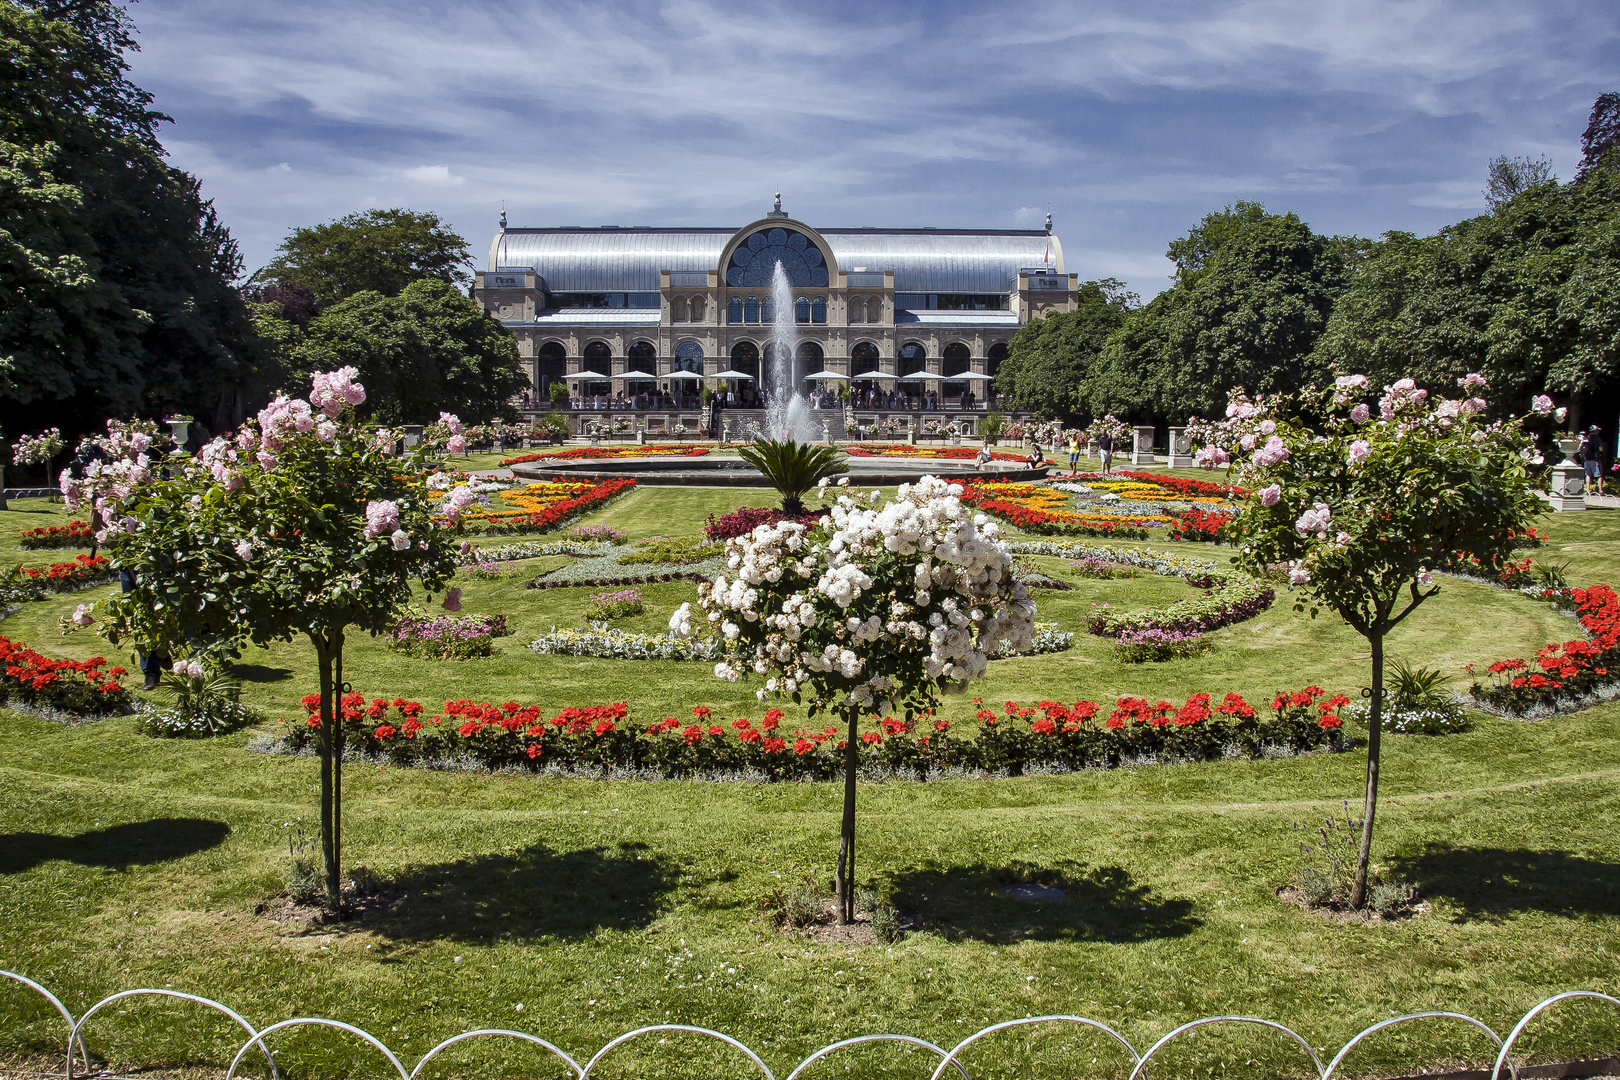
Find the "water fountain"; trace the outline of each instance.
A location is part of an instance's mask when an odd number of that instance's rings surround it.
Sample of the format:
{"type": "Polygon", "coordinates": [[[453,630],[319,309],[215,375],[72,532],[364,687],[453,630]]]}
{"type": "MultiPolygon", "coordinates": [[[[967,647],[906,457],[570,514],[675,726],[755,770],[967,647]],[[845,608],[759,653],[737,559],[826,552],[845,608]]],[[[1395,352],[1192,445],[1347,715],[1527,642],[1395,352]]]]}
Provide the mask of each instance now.
{"type": "Polygon", "coordinates": [[[772,285],[774,312],[771,355],[762,382],[766,400],[768,436],[775,439],[792,439],[803,442],[817,442],[816,428],[810,413],[809,404],[797,387],[797,341],[796,314],[791,282],[781,262],[776,262],[772,285]]]}

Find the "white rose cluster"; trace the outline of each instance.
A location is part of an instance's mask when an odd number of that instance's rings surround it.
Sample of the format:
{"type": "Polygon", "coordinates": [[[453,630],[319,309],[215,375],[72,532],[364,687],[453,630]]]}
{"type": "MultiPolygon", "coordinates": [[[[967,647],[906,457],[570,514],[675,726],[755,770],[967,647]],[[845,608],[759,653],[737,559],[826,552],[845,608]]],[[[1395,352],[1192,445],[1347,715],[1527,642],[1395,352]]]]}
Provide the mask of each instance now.
{"type": "MultiPolygon", "coordinates": [[[[879,507],[873,499],[843,494],[813,528],[786,521],[728,541],[725,572],[699,586],[700,603],[727,656],[716,668],[717,677],[735,682],[747,670],[766,677],[767,691],[791,695],[804,688],[825,704],[888,708],[890,694],[928,694],[933,686],[956,690],[984,674],[990,655],[1004,646],[1024,650],[1033,642],[1035,606],[1013,574],[1012,558],[996,524],[962,507],[960,486],[927,476],[879,507]]],[[[691,635],[691,612],[683,607],[669,623],[673,633],[691,635]]]]}

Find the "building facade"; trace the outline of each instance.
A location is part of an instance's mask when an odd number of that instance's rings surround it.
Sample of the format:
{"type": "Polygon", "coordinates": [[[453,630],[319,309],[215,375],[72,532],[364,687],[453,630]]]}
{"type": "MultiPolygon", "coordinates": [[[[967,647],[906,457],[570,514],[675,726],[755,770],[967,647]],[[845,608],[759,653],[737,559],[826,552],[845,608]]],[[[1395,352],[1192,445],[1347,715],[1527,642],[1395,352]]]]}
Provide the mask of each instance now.
{"type": "Polygon", "coordinates": [[[1046,230],[817,228],[783,213],[779,200],[770,215],[740,228],[566,227],[506,228],[491,241],[488,268],[476,274],[475,298],[514,333],[538,402],[549,398],[552,384],[564,381],[576,395],[627,397],[643,390],[696,391],[699,375],[710,384],[723,371],[741,372],[759,379],[772,361],[772,275],[779,262],[791,281],[801,376],[824,370],[851,377],[852,384],[913,393],[932,390],[954,401],[966,390],[983,401],[987,380],[954,378],[970,372],[993,378],[1013,336],[1029,319],[1077,305],[1077,276],[1065,273],[1062,248],[1048,221],[1046,230]],[[602,379],[579,379],[581,372],[597,373],[602,379]]]}

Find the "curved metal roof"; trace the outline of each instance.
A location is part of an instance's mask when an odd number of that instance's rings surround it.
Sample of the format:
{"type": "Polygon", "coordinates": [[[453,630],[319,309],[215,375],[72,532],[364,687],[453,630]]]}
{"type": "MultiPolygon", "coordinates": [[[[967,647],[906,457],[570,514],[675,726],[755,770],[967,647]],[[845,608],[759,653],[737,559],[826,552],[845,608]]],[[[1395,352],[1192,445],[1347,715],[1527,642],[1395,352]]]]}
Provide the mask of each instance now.
{"type": "MultiPolygon", "coordinates": [[[[722,251],[738,230],[718,228],[659,229],[566,227],[554,229],[510,229],[495,236],[490,247],[490,268],[533,266],[550,292],[656,292],[661,270],[718,271],[722,251]]],[[[832,250],[840,271],[894,272],[896,292],[935,293],[1005,293],[1013,290],[1019,270],[1045,265],[1062,274],[1062,251],[1057,239],[1040,230],[832,229],[817,230],[832,250]]]]}

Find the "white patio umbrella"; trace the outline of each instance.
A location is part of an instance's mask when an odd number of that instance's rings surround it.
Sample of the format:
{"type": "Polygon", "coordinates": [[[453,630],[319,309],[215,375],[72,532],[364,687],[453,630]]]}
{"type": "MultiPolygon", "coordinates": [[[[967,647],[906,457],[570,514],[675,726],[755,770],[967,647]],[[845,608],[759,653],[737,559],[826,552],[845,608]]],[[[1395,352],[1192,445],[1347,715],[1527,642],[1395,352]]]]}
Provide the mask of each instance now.
{"type": "Polygon", "coordinates": [[[587,370],[565,376],[565,381],[586,380],[608,380],[610,376],[587,370]]]}
{"type": "Polygon", "coordinates": [[[684,370],[672,371],[660,377],[670,379],[701,381],[704,376],[698,373],[684,370]]]}
{"type": "Polygon", "coordinates": [[[852,376],[852,380],[882,380],[893,381],[896,377],[892,374],[874,370],[872,371],[860,372],[856,373],[852,376]]]}
{"type": "Polygon", "coordinates": [[[985,374],[974,372],[964,372],[954,375],[944,376],[945,381],[981,381],[985,382],[994,381],[994,377],[985,374]]]}
{"type": "Polygon", "coordinates": [[[709,378],[718,379],[737,379],[754,380],[755,376],[742,372],[734,370],[727,370],[710,375],[709,378]]]}
{"type": "Polygon", "coordinates": [[[649,373],[638,371],[627,371],[612,377],[616,379],[654,381],[659,377],[649,373]]]}
{"type": "Polygon", "coordinates": [[[851,377],[827,370],[822,371],[805,376],[806,380],[846,380],[851,377]]]}

